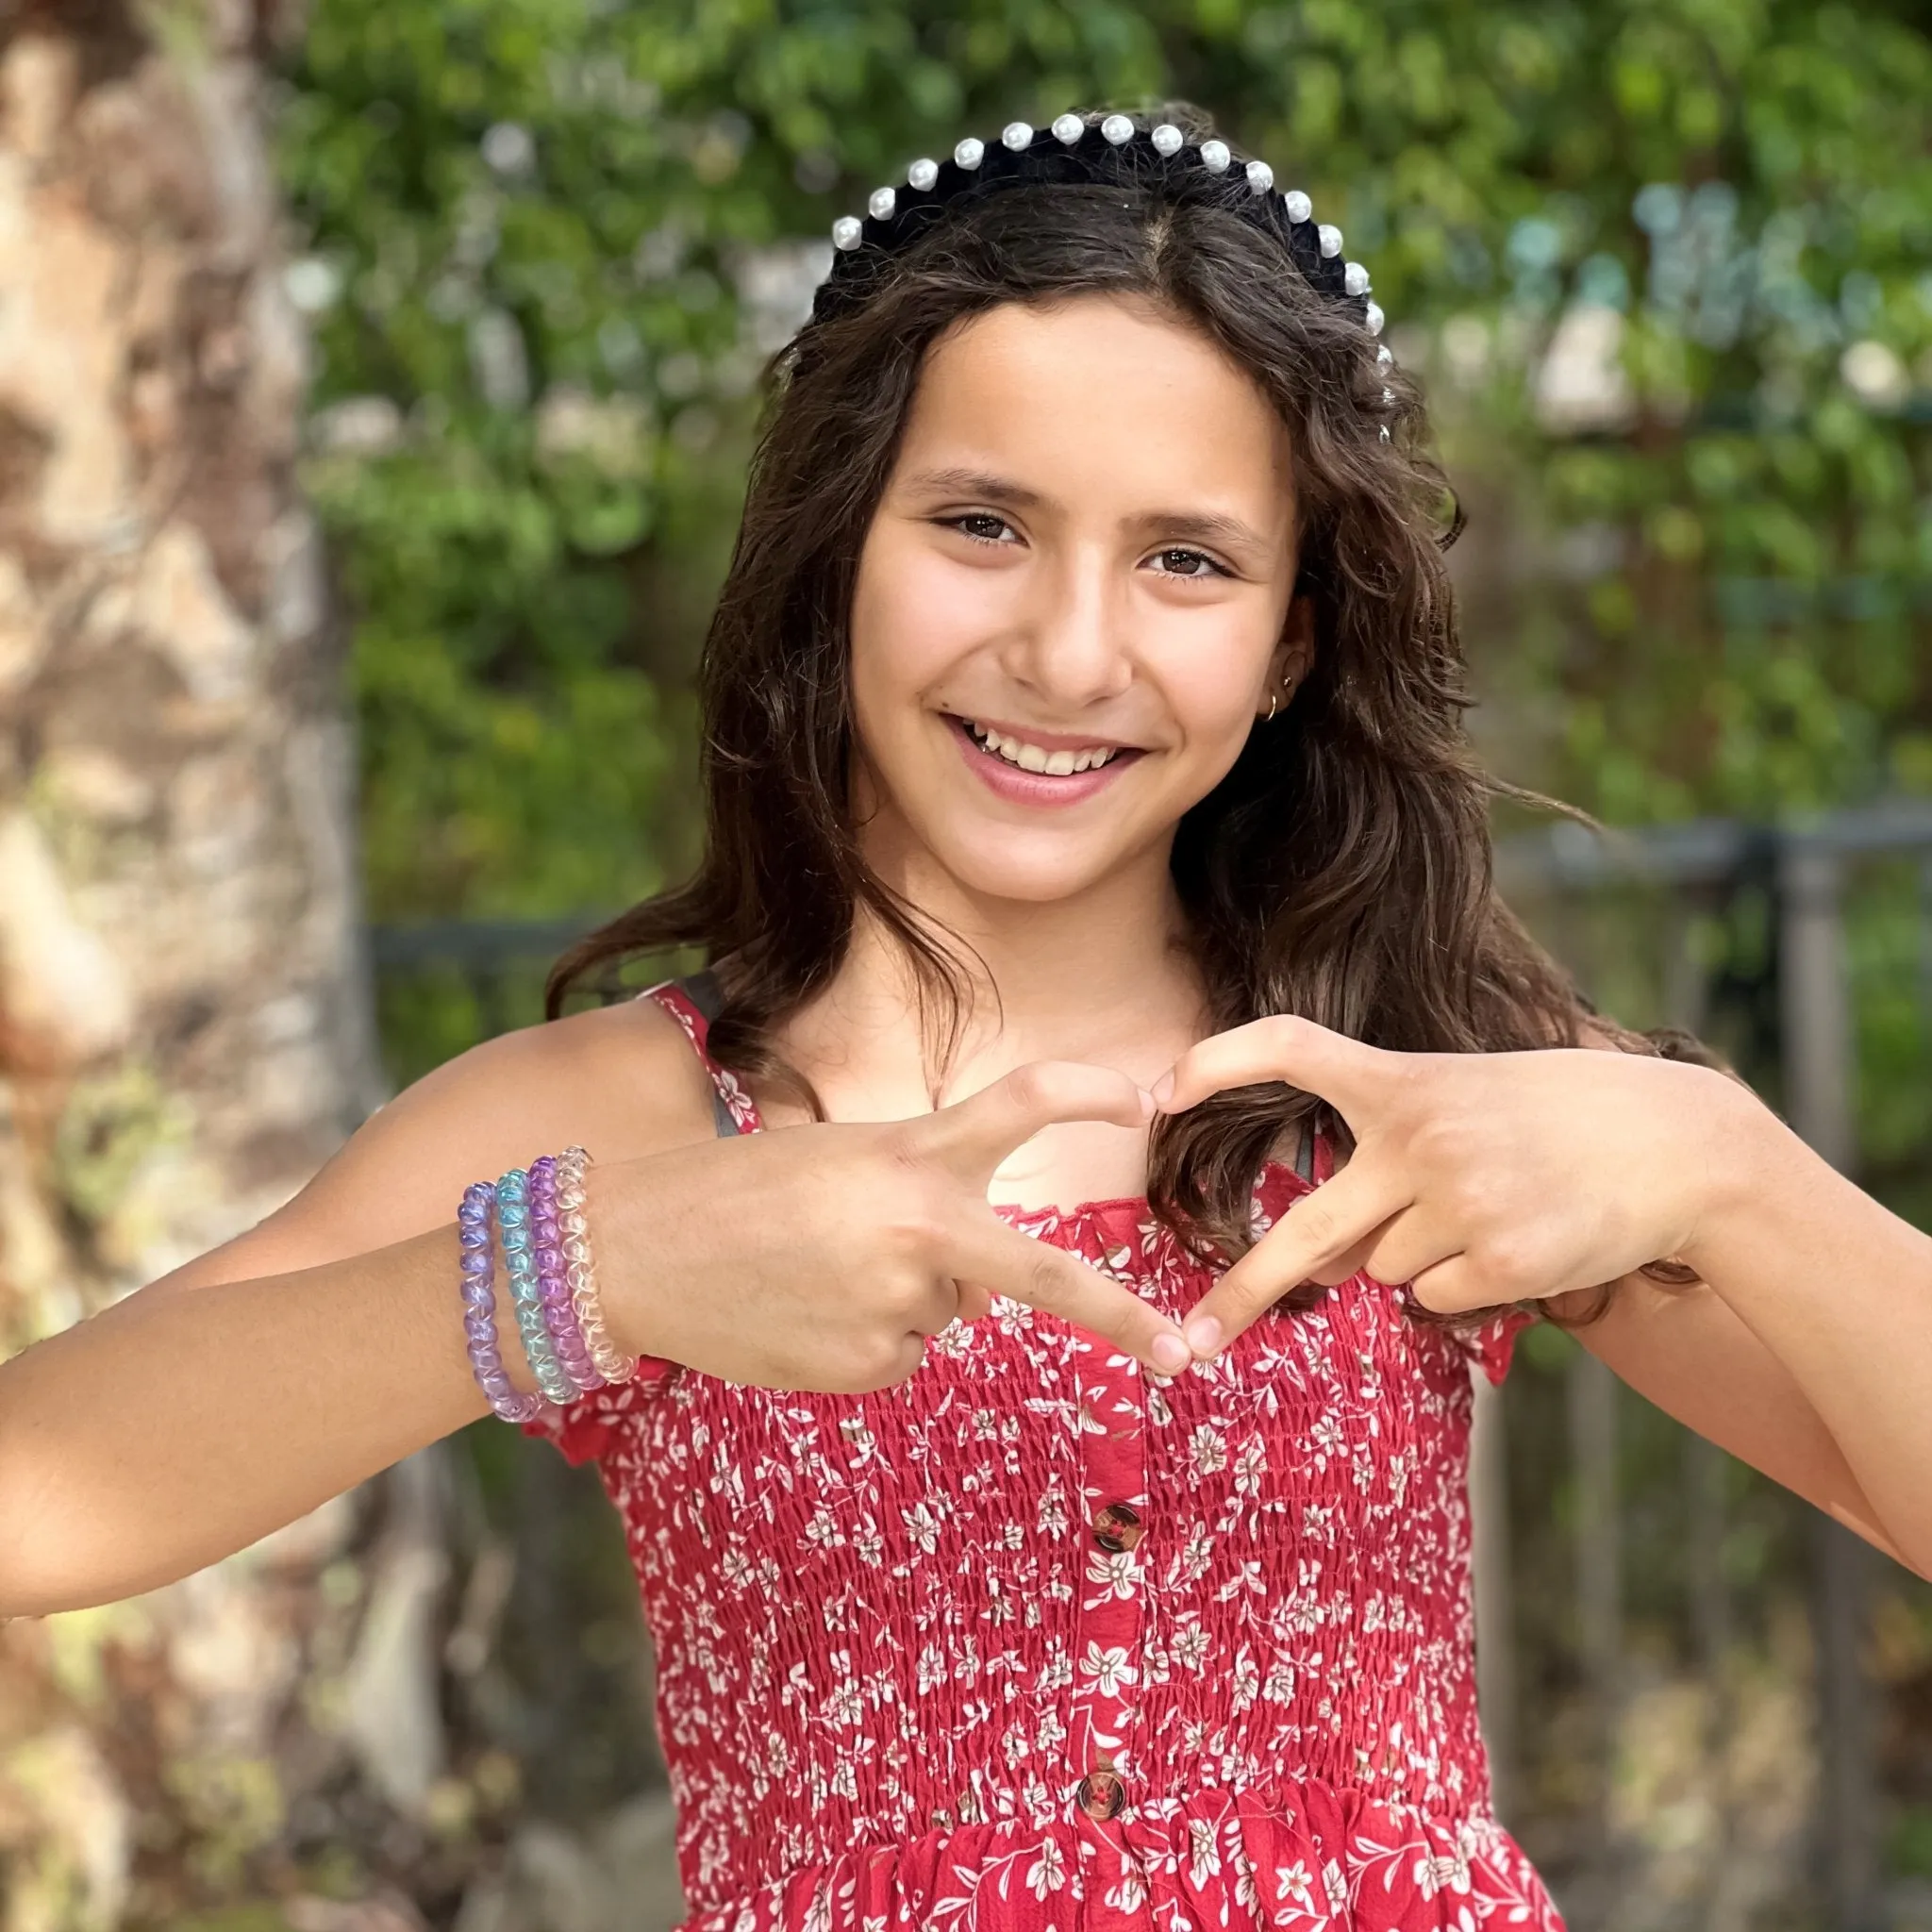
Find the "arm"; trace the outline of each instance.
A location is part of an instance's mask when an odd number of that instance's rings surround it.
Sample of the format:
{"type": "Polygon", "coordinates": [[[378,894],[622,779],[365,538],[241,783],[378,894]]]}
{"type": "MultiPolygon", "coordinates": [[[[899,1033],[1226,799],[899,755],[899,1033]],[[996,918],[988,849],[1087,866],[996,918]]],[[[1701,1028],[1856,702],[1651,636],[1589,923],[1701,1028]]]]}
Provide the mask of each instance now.
{"type": "Polygon", "coordinates": [[[1220,1088],[1284,1078],[1336,1104],[1357,1137],[1353,1158],[1228,1271],[1188,1319],[1197,1356],[1215,1353],[1283,1293],[1306,1279],[1336,1283],[1357,1272],[1411,1286],[1421,1304],[1443,1314],[1538,1299],[1574,1307],[1605,1280],[1619,1283],[1609,1314],[1578,1337],[1649,1398],[1834,1514],[1920,1574],[1932,1574],[1932,1241],[1839,1176],[1736,1080],[1706,1067],[1611,1051],[1551,1049],[1489,1054],[1404,1054],[1373,1049],[1299,1019],[1274,1018],[1211,1037],[1186,1055],[1156,1094],[1174,1111],[1220,1088]],[[1706,1285],[1673,1293],[1633,1275],[1648,1259],[1681,1257],[1706,1285]]]}
{"type": "Polygon", "coordinates": [[[1674,1291],[1635,1275],[1620,1282],[1605,1317],[1577,1330],[1577,1339],[1658,1407],[1827,1511],[1919,1574],[1932,1575],[1932,1241],[1837,1174],[1747,1092],[1720,1078],[1703,1088],[1704,1109],[1683,1125],[1721,1151],[1703,1182],[1695,1236],[1681,1251],[1704,1285],[1674,1291]]]}
{"type": "MultiPolygon", "coordinates": [[[[445,1065],[377,1112],[294,1200],[245,1234],[0,1366],[0,1616],[35,1614],[114,1600],[165,1583],[229,1554],[489,1410],[469,1372],[458,1308],[454,1210],[464,1185],[578,1140],[617,1159],[709,1134],[708,1104],[682,1038],[660,1013],[621,1007],[507,1036],[445,1065]]],[[[531,1379],[506,1324],[505,1365],[522,1388],[531,1379]]]]}
{"type": "Polygon", "coordinates": [[[1029,1302],[1158,1365],[1157,1341],[1186,1357],[1174,1324],[1129,1289],[1000,1220],[987,1203],[988,1181],[1011,1150],[1052,1123],[1083,1120],[1143,1126],[1146,1096],[1122,1073],[1048,1061],[1017,1069],[976,1095],[905,1123],[816,1124],[724,1140],[712,1137],[708,1083],[674,1022],[633,1004],[511,1035],[438,1071],[370,1122],[293,1204],[240,1240],[0,1367],[0,1616],[105,1602],[175,1578],[249,1542],[487,1409],[469,1381],[459,1316],[454,1208],[465,1183],[578,1141],[597,1151],[591,1207],[608,1323],[618,1347],[769,1389],[858,1392],[901,1382],[920,1366],[924,1340],[998,1292],[1029,1302]]]}

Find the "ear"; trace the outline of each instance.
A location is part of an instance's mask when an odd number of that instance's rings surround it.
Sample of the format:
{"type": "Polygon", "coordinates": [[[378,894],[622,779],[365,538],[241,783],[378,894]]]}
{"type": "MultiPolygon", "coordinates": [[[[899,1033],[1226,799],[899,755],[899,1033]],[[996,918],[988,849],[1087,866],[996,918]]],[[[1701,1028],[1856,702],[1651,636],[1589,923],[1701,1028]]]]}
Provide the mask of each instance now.
{"type": "Polygon", "coordinates": [[[1270,663],[1269,688],[1289,697],[1304,680],[1314,662],[1314,601],[1306,594],[1297,594],[1291,600],[1280,639],[1270,663]]]}

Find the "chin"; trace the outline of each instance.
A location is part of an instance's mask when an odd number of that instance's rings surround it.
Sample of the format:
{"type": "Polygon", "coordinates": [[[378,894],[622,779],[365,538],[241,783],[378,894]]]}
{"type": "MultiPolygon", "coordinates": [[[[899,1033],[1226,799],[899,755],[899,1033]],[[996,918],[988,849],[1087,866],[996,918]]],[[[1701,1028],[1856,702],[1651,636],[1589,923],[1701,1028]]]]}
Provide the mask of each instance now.
{"type": "Polygon", "coordinates": [[[1053,841],[1060,849],[1028,853],[1024,843],[990,827],[984,843],[942,841],[928,848],[941,866],[966,890],[982,898],[1045,905],[1072,898],[1099,883],[1119,864],[1124,855],[1115,851],[1068,850],[1068,841],[1053,841]]]}

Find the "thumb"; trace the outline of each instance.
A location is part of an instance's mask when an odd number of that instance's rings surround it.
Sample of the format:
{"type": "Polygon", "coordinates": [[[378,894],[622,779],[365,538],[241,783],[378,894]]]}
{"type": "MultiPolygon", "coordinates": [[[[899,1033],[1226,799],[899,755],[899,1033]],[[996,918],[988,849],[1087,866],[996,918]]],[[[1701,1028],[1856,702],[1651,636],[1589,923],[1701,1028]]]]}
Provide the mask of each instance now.
{"type": "Polygon", "coordinates": [[[978,1092],[920,1119],[912,1130],[931,1152],[970,1172],[982,1184],[1009,1154],[1047,1125],[1074,1121],[1098,1121],[1133,1128],[1143,1127],[1154,1113],[1152,1098],[1124,1073],[1097,1065],[1072,1061],[1036,1061],[1019,1067],[978,1092]]]}
{"type": "Polygon", "coordinates": [[[1400,1058],[1297,1016],[1280,1015],[1253,1022],[1211,1036],[1190,1048],[1153,1088],[1155,1102],[1162,1112],[1181,1112],[1224,1089],[1283,1081],[1333,1104],[1359,1137],[1390,1075],[1390,1062],[1400,1058]]]}

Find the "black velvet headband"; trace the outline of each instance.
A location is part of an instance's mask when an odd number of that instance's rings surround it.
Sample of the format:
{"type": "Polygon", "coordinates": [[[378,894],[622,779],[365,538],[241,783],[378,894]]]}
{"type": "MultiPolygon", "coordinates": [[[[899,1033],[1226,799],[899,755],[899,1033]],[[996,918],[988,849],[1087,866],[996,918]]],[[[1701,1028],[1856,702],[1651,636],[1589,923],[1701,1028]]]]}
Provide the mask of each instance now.
{"type": "MultiPolygon", "coordinates": [[[[882,256],[897,253],[950,203],[1007,181],[1159,185],[1185,199],[1208,200],[1231,208],[1274,232],[1307,283],[1324,295],[1357,308],[1370,336],[1380,336],[1386,318],[1370,293],[1370,277],[1364,265],[1342,258],[1343,236],[1337,226],[1314,223],[1310,198],[1299,189],[1274,192],[1273,169],[1264,160],[1241,158],[1221,139],[1193,144],[1171,123],[1144,128],[1124,112],[1091,118],[1069,112],[1041,130],[1019,121],[1007,125],[994,144],[969,136],[957,144],[949,160],[917,159],[908,166],[905,188],[882,187],[872,192],[866,217],[844,215],[833,224],[834,258],[814,308],[821,315],[859,292],[882,256]]],[[[1386,367],[1394,358],[1383,345],[1377,358],[1386,367]]]]}

